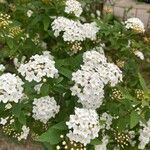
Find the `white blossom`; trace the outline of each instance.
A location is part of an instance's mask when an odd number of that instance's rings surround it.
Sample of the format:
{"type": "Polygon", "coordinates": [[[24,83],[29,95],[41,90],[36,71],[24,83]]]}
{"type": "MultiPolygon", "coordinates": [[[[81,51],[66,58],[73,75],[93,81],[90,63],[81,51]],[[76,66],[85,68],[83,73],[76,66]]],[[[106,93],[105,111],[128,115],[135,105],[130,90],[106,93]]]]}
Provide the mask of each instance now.
{"type": "Polygon", "coordinates": [[[132,29],[140,33],[146,32],[145,31],[145,30],[143,22],[138,18],[130,18],[126,21],[125,22],[125,27],[128,29],[132,29]]]}
{"type": "Polygon", "coordinates": [[[9,102],[13,102],[18,103],[19,101],[20,100],[21,100],[24,94],[23,91],[23,87],[24,83],[19,77],[14,74],[8,73],[6,73],[0,76],[0,102],[6,103],[9,102]]]}
{"type": "Polygon", "coordinates": [[[82,108],[75,108],[75,115],[70,115],[70,120],[67,122],[66,123],[69,129],[69,133],[67,135],[71,141],[79,142],[85,145],[87,145],[91,140],[96,138],[97,136],[98,138],[98,133],[100,129],[98,115],[95,110],[86,109],[82,108]]]}
{"type": "Polygon", "coordinates": [[[33,107],[32,114],[33,112],[33,117],[35,120],[39,120],[45,124],[47,123],[49,119],[54,118],[55,116],[59,111],[60,106],[58,105],[57,104],[54,98],[55,97],[44,96],[46,97],[42,97],[38,99],[35,98],[33,103],[33,107]]]}
{"type": "Polygon", "coordinates": [[[0,72],[3,72],[5,70],[5,66],[2,64],[0,64],[0,72]]]}
{"type": "Polygon", "coordinates": [[[144,60],[144,56],[142,52],[140,51],[135,51],[134,54],[139,58],[142,60],[144,60]]]}
{"type": "Polygon", "coordinates": [[[150,118],[147,123],[147,124],[140,123],[140,124],[142,128],[139,130],[140,134],[139,138],[140,144],[139,142],[138,148],[144,150],[146,145],[150,143],[150,118]]]}
{"type": "Polygon", "coordinates": [[[34,90],[38,93],[36,94],[40,94],[41,86],[42,88],[43,83],[39,84],[38,84],[34,86],[34,90]]]}
{"type": "Polygon", "coordinates": [[[30,130],[30,128],[25,125],[22,126],[22,131],[20,135],[16,138],[18,138],[18,141],[25,140],[26,140],[29,134],[30,130]]]}
{"type": "Polygon", "coordinates": [[[76,96],[79,98],[78,101],[79,102],[86,108],[95,109],[100,107],[103,101],[104,95],[104,86],[109,83],[110,83],[111,86],[115,86],[118,83],[122,81],[122,73],[121,71],[115,64],[111,63],[107,63],[106,57],[105,56],[103,52],[98,52],[94,50],[90,50],[92,51],[88,51],[83,54],[83,60],[84,64],[82,66],[81,64],[81,69],[77,70],[78,71],[72,73],[72,81],[76,82],[75,83],[73,87],[71,87],[72,95],[76,96]]]}
{"type": "Polygon", "coordinates": [[[80,16],[83,11],[81,5],[78,1],[74,0],[67,0],[66,3],[65,12],[69,14],[69,13],[73,13],[76,15],[74,16],[80,17],[80,16]]]}
{"type": "Polygon", "coordinates": [[[59,17],[55,19],[52,24],[52,29],[54,32],[55,37],[57,37],[61,34],[59,33],[63,33],[63,37],[64,41],[74,42],[77,41],[83,41],[87,39],[96,40],[96,35],[99,30],[96,24],[97,23],[91,22],[93,23],[88,23],[82,24],[78,21],[71,20],[67,18],[63,17],[59,17]]]}
{"type": "Polygon", "coordinates": [[[38,55],[38,54],[35,55],[30,58],[29,62],[25,63],[26,64],[21,64],[19,68],[18,67],[18,72],[20,72],[22,76],[24,76],[26,80],[30,82],[34,80],[34,81],[39,82],[41,81],[43,77],[48,77],[49,79],[49,77],[53,78],[57,76],[58,76],[58,71],[55,67],[55,60],[54,62],[53,58],[48,51],[44,51],[42,55],[38,55]]]}
{"type": "Polygon", "coordinates": [[[27,12],[27,16],[30,18],[32,16],[33,12],[32,10],[28,10],[27,12]]]}
{"type": "Polygon", "coordinates": [[[5,125],[6,124],[8,119],[10,118],[8,117],[4,118],[0,118],[0,125],[5,125]]]}
{"type": "Polygon", "coordinates": [[[7,103],[5,106],[5,109],[8,110],[12,108],[12,107],[11,103],[7,103]]]}
{"type": "Polygon", "coordinates": [[[107,144],[109,143],[109,139],[108,136],[104,136],[102,139],[102,143],[100,145],[96,145],[95,148],[95,150],[107,150],[107,144]]]}
{"type": "Polygon", "coordinates": [[[109,130],[111,127],[112,122],[113,118],[111,115],[105,112],[105,113],[102,114],[100,118],[100,127],[101,129],[105,129],[109,130]]]}

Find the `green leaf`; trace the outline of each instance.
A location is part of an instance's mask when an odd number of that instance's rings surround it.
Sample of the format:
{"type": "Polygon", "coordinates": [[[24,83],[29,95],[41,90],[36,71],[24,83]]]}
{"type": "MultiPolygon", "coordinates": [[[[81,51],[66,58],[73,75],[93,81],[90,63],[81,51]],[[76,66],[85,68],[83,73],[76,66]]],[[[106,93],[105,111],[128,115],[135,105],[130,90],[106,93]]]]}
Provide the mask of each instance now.
{"type": "Polygon", "coordinates": [[[49,94],[50,90],[50,84],[44,83],[41,88],[40,94],[41,92],[42,96],[47,96],[49,94]]]}
{"type": "Polygon", "coordinates": [[[14,116],[19,117],[21,113],[21,109],[22,107],[20,103],[16,104],[14,107],[13,105],[12,113],[14,116]]]}
{"type": "Polygon", "coordinates": [[[19,117],[18,118],[19,122],[24,125],[25,123],[26,125],[26,118],[24,112],[21,112],[19,117]]]}
{"type": "Polygon", "coordinates": [[[72,75],[72,71],[69,70],[69,69],[62,67],[60,67],[59,69],[58,67],[59,73],[63,75],[69,79],[71,79],[72,75]]]}
{"type": "Polygon", "coordinates": [[[140,84],[144,92],[147,92],[148,90],[148,88],[147,87],[144,79],[140,73],[138,73],[138,77],[139,77],[140,84]]]}
{"type": "Polygon", "coordinates": [[[140,118],[140,117],[137,112],[133,111],[132,111],[130,115],[130,129],[134,128],[139,122],[140,118]]]}
{"type": "Polygon", "coordinates": [[[43,18],[44,30],[47,31],[49,26],[50,20],[51,19],[47,16],[44,16],[43,18]]]}
{"type": "Polygon", "coordinates": [[[65,121],[64,121],[62,122],[61,122],[53,126],[52,127],[52,128],[60,130],[67,130],[68,129],[65,121]]]}
{"type": "Polygon", "coordinates": [[[14,44],[12,39],[11,38],[7,38],[6,40],[7,44],[10,49],[13,49],[14,44]]]}
{"type": "Polygon", "coordinates": [[[57,144],[61,141],[63,140],[60,138],[60,135],[63,133],[61,131],[53,128],[50,128],[47,132],[43,133],[40,137],[39,135],[38,141],[43,142],[48,142],[52,145],[53,145],[57,144]]]}
{"type": "Polygon", "coordinates": [[[98,145],[102,143],[102,141],[101,140],[97,138],[97,139],[92,140],[90,144],[93,145],[98,145]]]}

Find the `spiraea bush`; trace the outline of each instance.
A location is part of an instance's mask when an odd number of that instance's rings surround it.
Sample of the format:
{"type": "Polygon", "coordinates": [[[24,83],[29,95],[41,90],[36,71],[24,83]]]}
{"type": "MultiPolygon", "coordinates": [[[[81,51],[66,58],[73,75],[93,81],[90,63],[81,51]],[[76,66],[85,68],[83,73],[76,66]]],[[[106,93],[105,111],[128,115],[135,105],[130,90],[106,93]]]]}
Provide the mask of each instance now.
{"type": "Polygon", "coordinates": [[[76,0],[16,0],[12,1],[8,0],[1,0],[0,3],[0,126],[3,133],[14,140],[16,139],[21,142],[29,139],[40,142],[49,150],[61,150],[65,149],[70,150],[95,150],[142,149],[150,149],[150,91],[143,78],[140,71],[140,64],[143,62],[149,63],[150,49],[150,42],[149,38],[144,36],[145,29],[143,23],[137,18],[131,18],[122,22],[107,11],[103,17],[98,9],[93,11],[94,2],[89,0],[78,1],[76,0]]]}

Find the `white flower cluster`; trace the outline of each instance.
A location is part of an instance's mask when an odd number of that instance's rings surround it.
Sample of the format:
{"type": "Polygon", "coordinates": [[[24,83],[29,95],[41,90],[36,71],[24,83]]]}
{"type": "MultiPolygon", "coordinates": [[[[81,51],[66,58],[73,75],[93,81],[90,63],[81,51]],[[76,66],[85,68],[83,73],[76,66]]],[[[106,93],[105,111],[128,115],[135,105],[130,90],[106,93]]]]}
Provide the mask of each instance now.
{"type": "Polygon", "coordinates": [[[54,32],[55,37],[58,37],[60,34],[60,32],[63,32],[63,37],[64,41],[74,42],[77,41],[83,41],[87,39],[96,40],[96,35],[99,30],[95,23],[94,22],[90,23],[81,24],[79,21],[75,21],[68,19],[64,17],[59,17],[55,19],[52,24],[52,29],[54,32]]]}
{"type": "Polygon", "coordinates": [[[34,81],[39,82],[41,81],[43,77],[49,77],[53,78],[57,76],[58,75],[58,71],[55,67],[55,60],[54,62],[53,58],[48,51],[44,51],[42,55],[38,55],[38,54],[35,55],[30,58],[29,62],[25,63],[26,64],[21,64],[19,68],[18,67],[18,72],[20,72],[22,76],[24,76],[26,80],[28,80],[30,82],[34,80],[34,81]]]}
{"type": "Polygon", "coordinates": [[[70,120],[67,122],[66,123],[68,127],[70,130],[68,134],[67,135],[71,141],[79,142],[85,145],[87,145],[93,139],[97,137],[98,137],[98,133],[100,129],[98,115],[95,110],[86,109],[82,108],[75,108],[75,115],[70,115],[70,120]]]}
{"type": "Polygon", "coordinates": [[[65,12],[69,14],[70,13],[74,13],[76,17],[80,17],[80,16],[83,11],[81,5],[78,1],[74,0],[67,0],[66,3],[65,12]]]}
{"type": "Polygon", "coordinates": [[[3,72],[5,70],[5,66],[2,64],[0,64],[0,72],[3,72]]]}
{"type": "Polygon", "coordinates": [[[23,87],[21,87],[25,84],[24,83],[19,77],[14,74],[8,73],[1,75],[0,78],[0,102],[6,103],[9,102],[13,102],[18,103],[19,100],[21,100],[24,94],[23,91],[23,87]]]}
{"type": "Polygon", "coordinates": [[[111,115],[105,112],[105,113],[102,114],[100,118],[100,127],[101,129],[105,129],[109,130],[111,127],[112,122],[113,118],[111,115]]]}
{"type": "Polygon", "coordinates": [[[18,139],[18,141],[20,141],[24,139],[25,140],[26,140],[28,136],[30,131],[29,127],[28,127],[24,125],[23,127],[22,125],[22,130],[21,134],[17,137],[18,139]]]}
{"type": "Polygon", "coordinates": [[[100,145],[96,145],[95,148],[95,150],[107,150],[107,145],[109,142],[108,136],[104,136],[102,140],[102,143],[100,145]]]}
{"type": "Polygon", "coordinates": [[[106,62],[106,58],[103,52],[101,53],[94,50],[92,50],[84,53],[83,58],[84,63],[85,64],[81,65],[81,69],[77,71],[72,74],[72,81],[76,82],[75,83],[73,87],[71,87],[72,95],[77,96],[78,96],[79,100],[77,101],[79,102],[84,106],[82,107],[93,109],[99,108],[103,101],[104,95],[104,86],[109,83],[112,85],[110,86],[115,86],[118,82],[122,81],[122,73],[121,71],[115,64],[109,63],[106,62]]]}
{"type": "Polygon", "coordinates": [[[59,111],[60,106],[58,105],[57,104],[54,98],[53,97],[45,96],[46,97],[42,97],[38,99],[35,98],[33,104],[34,106],[33,107],[32,114],[33,112],[33,117],[35,120],[39,120],[45,124],[47,123],[49,119],[53,117],[54,118],[55,116],[59,111]]]}
{"type": "Polygon", "coordinates": [[[147,123],[147,125],[146,125],[142,123],[139,124],[144,128],[142,129],[140,129],[140,134],[139,139],[140,143],[138,147],[140,149],[144,150],[146,145],[150,143],[150,118],[147,123]]]}
{"type": "Polygon", "coordinates": [[[145,31],[145,30],[143,22],[138,18],[130,18],[126,21],[125,22],[125,27],[128,29],[132,29],[140,33],[146,32],[145,31]]]}

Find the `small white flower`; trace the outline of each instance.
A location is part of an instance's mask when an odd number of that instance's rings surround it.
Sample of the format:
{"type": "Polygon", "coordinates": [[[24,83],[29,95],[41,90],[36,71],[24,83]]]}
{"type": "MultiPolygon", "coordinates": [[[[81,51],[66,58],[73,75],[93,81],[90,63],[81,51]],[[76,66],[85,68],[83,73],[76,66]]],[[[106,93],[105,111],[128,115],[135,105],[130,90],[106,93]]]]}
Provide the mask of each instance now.
{"type": "Polygon", "coordinates": [[[142,52],[140,51],[135,51],[134,54],[139,58],[142,60],[144,60],[144,56],[142,52]]]}
{"type": "Polygon", "coordinates": [[[138,148],[144,150],[146,145],[150,143],[150,118],[147,123],[147,124],[140,123],[140,126],[143,128],[139,130],[140,134],[139,138],[140,144],[139,142],[138,148]]]}
{"type": "Polygon", "coordinates": [[[105,112],[105,113],[102,114],[100,118],[100,125],[101,129],[105,129],[109,130],[111,127],[112,122],[113,118],[111,115],[105,112]]]}
{"type": "Polygon", "coordinates": [[[23,127],[22,125],[22,131],[20,135],[18,137],[18,141],[20,141],[24,139],[25,140],[26,140],[29,134],[30,130],[30,128],[24,125],[23,127]]]}
{"type": "Polygon", "coordinates": [[[0,123],[1,125],[5,125],[6,124],[9,117],[5,117],[7,118],[1,118],[0,123]]]}
{"type": "Polygon", "coordinates": [[[32,16],[33,12],[32,10],[28,10],[27,12],[27,16],[30,18],[32,16]]]}
{"type": "Polygon", "coordinates": [[[5,106],[5,109],[8,110],[12,108],[12,107],[11,103],[7,103],[5,106]]]}
{"type": "Polygon", "coordinates": [[[5,66],[2,64],[0,64],[0,72],[3,72],[5,70],[5,66]]]}
{"type": "Polygon", "coordinates": [[[107,150],[107,144],[109,143],[108,136],[104,136],[102,140],[102,144],[98,145],[95,146],[95,150],[107,150]]]}

